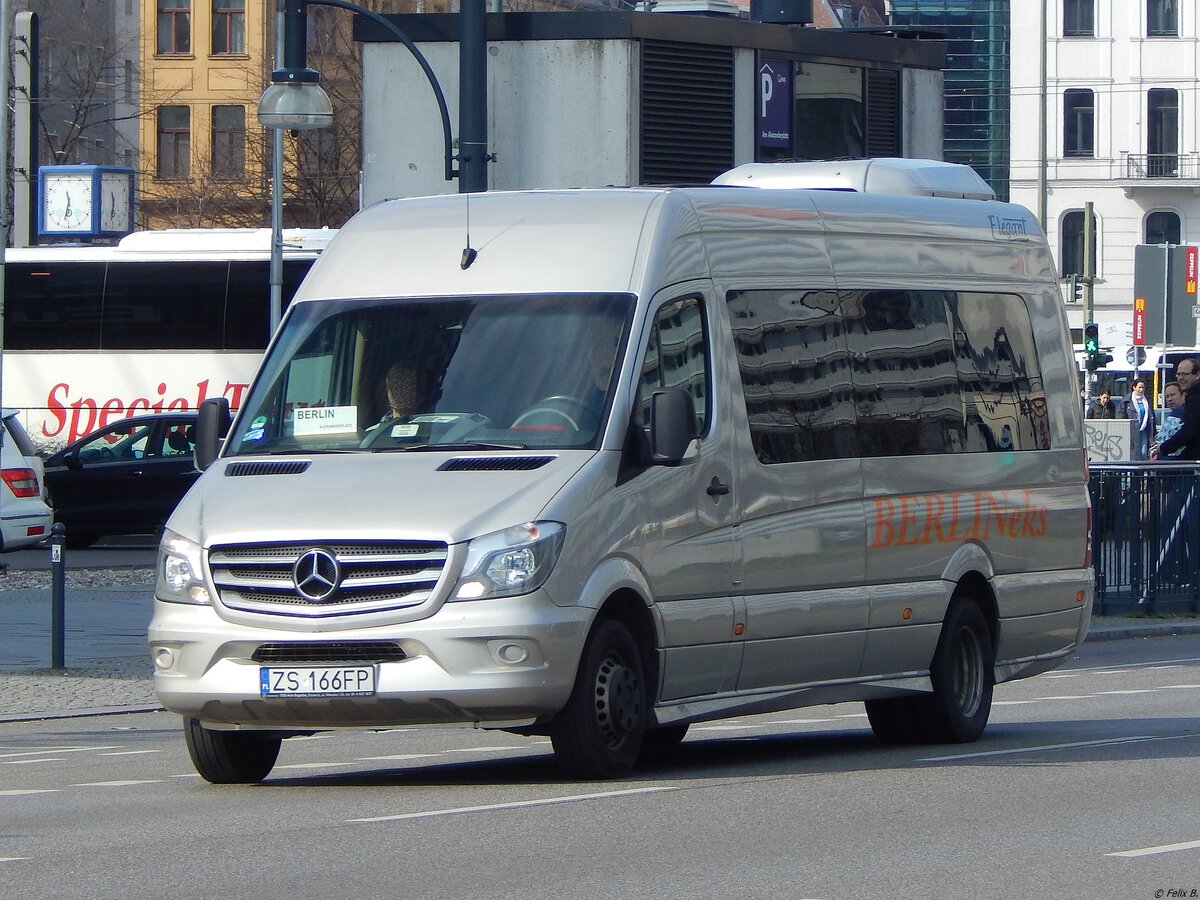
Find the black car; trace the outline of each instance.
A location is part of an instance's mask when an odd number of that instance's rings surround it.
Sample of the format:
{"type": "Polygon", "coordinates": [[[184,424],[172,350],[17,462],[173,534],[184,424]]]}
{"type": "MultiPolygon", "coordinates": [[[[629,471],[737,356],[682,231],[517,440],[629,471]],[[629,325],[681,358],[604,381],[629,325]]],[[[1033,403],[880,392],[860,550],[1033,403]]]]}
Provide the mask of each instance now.
{"type": "Polygon", "coordinates": [[[65,524],[67,546],[87,547],[103,535],[156,533],[200,474],[194,469],[195,412],[180,412],[131,417],[115,422],[82,437],[45,461],[45,482],[56,521],[65,524]]]}

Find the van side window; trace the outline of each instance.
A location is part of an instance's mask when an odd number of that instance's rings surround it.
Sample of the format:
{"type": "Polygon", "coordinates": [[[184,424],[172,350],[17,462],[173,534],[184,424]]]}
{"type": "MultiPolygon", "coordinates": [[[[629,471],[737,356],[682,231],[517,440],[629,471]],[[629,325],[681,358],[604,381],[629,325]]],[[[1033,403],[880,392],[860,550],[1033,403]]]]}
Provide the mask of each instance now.
{"type": "Polygon", "coordinates": [[[853,383],[861,456],[873,457],[955,452],[964,449],[965,433],[958,375],[955,366],[955,347],[949,321],[946,296],[943,292],[895,291],[844,292],[841,299],[849,350],[853,361],[853,383]]]}
{"type": "Polygon", "coordinates": [[[746,290],[729,292],[727,301],[754,451],[762,464],[857,456],[858,452],[850,360],[835,291],[746,290]]]}
{"type": "Polygon", "coordinates": [[[753,447],[758,459],[765,464],[821,459],[1049,449],[1050,435],[1047,407],[1028,310],[1021,296],[997,293],[907,290],[825,291],[750,290],[729,292],[727,299],[753,447]]]}
{"type": "Polygon", "coordinates": [[[685,388],[693,397],[698,435],[706,434],[708,425],[709,361],[707,330],[701,298],[689,297],[666,304],[657,313],[644,356],[639,389],[639,405],[642,423],[648,423],[651,397],[656,390],[672,387],[685,388]]]}
{"type": "Polygon", "coordinates": [[[961,292],[952,298],[951,312],[954,331],[956,359],[963,399],[968,451],[1050,449],[1050,429],[1045,394],[1028,311],[1021,297],[1015,295],[961,292]]]}

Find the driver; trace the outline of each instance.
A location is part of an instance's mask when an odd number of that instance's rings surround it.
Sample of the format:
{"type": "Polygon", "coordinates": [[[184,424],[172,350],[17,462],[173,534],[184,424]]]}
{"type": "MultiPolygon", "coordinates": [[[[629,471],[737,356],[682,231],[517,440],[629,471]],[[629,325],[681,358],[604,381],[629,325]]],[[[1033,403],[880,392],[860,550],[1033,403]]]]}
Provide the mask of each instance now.
{"type": "Polygon", "coordinates": [[[426,399],[424,395],[422,373],[406,364],[398,363],[390,367],[379,387],[379,392],[385,396],[387,409],[379,421],[368,429],[364,438],[364,445],[369,443],[386,428],[398,420],[415,414],[424,410],[426,399]]]}

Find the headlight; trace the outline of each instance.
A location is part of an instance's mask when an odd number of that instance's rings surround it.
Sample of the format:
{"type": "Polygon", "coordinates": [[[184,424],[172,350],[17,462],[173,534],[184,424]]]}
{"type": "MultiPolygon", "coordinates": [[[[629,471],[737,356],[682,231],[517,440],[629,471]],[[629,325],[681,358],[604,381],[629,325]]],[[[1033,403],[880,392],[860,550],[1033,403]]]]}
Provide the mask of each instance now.
{"type": "Polygon", "coordinates": [[[160,545],[156,589],[156,597],[164,601],[204,605],[211,605],[211,598],[203,577],[202,548],[196,543],[170,530],[165,530],[160,545]]]}
{"type": "Polygon", "coordinates": [[[526,523],[470,541],[462,575],[452,595],[451,600],[468,600],[517,595],[531,592],[542,586],[552,571],[560,551],[566,528],[562,523],[542,521],[526,523]]]}

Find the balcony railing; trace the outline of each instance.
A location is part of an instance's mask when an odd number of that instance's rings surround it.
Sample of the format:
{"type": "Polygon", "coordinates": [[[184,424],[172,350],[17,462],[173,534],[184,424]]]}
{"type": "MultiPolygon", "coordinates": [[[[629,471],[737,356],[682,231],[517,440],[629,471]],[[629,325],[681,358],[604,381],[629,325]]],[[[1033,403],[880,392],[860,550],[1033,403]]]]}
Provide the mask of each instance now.
{"type": "Polygon", "coordinates": [[[1167,153],[1129,154],[1125,156],[1123,178],[1135,180],[1172,178],[1179,179],[1200,179],[1200,153],[1167,153]]]}

